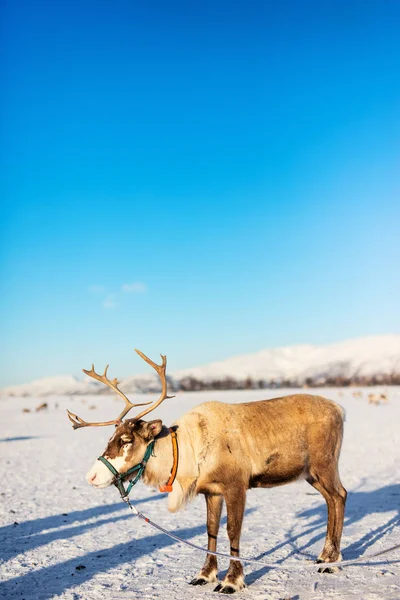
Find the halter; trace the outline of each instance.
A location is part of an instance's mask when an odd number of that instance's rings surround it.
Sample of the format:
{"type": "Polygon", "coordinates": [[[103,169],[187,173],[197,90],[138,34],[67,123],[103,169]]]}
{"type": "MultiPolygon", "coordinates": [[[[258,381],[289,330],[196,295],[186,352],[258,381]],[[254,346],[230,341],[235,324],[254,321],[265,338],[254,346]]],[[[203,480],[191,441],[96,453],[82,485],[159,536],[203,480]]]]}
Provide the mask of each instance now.
{"type": "MultiPolygon", "coordinates": [[[[127,499],[132,488],[139,480],[143,474],[150,457],[154,455],[155,440],[154,440],[148,444],[142,461],[138,464],[132,467],[123,473],[119,473],[111,463],[103,456],[97,458],[110,470],[114,477],[114,484],[118,489],[122,499],[127,499]],[[123,481],[135,472],[137,471],[136,477],[129,482],[127,489],[124,488],[123,481]]],[[[159,487],[159,492],[172,492],[172,485],[175,479],[177,471],[179,454],[177,440],[177,436],[175,430],[170,430],[173,449],[173,464],[168,482],[166,484],[159,487]]]]}
{"type": "Polygon", "coordinates": [[[153,454],[155,442],[153,440],[147,447],[142,461],[138,464],[132,467],[123,473],[119,473],[111,463],[103,456],[97,457],[111,472],[114,476],[114,484],[118,489],[122,498],[126,498],[129,494],[132,488],[138,481],[141,477],[144,471],[148,461],[153,454]],[[127,489],[124,488],[123,482],[127,477],[136,471],[138,471],[136,477],[129,482],[127,489]]]}

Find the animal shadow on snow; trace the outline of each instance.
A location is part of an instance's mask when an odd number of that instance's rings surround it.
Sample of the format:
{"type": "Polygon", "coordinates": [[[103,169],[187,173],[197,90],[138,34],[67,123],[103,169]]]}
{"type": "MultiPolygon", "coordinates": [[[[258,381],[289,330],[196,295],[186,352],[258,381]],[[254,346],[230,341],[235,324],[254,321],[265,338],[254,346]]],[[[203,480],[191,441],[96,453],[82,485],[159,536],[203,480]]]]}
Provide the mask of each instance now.
{"type": "MultiPolygon", "coordinates": [[[[135,525],[132,525],[132,540],[109,548],[97,548],[83,556],[76,556],[62,562],[24,573],[6,581],[1,584],[0,596],[8,599],[21,598],[46,600],[58,595],[93,578],[97,573],[103,573],[129,562],[132,566],[132,577],[134,574],[135,560],[150,554],[155,550],[173,546],[178,542],[160,533],[136,538],[135,525]]],[[[119,520],[132,520],[132,514],[128,512],[124,503],[119,503],[72,512],[67,515],[59,515],[42,518],[0,528],[0,538],[1,558],[4,562],[14,557],[54,541],[72,538],[107,523],[113,523],[119,520]],[[110,515],[118,510],[124,510],[125,514],[120,516],[110,515]],[[92,522],[74,525],[78,521],[85,521],[92,518],[97,519],[92,522]],[[66,527],[66,523],[71,523],[72,527],[66,527]]],[[[188,541],[199,534],[206,535],[206,519],[201,526],[180,528],[171,532],[188,541]]],[[[150,501],[156,501],[166,497],[163,493],[137,501],[137,505],[150,501]]],[[[202,557],[197,556],[194,569],[199,570],[203,561],[202,557]]],[[[247,515],[256,510],[249,507],[246,511],[247,515]]],[[[226,524],[226,515],[221,520],[221,525],[226,524]]],[[[35,560],[34,555],[29,560],[35,560]]],[[[194,573],[188,573],[188,577],[194,573]]]]}
{"type": "MultiPolygon", "coordinates": [[[[108,523],[115,522],[122,519],[127,519],[130,515],[126,513],[120,516],[107,516],[118,511],[126,510],[125,504],[118,502],[116,503],[51,516],[22,522],[14,522],[13,524],[0,527],[0,559],[5,562],[17,555],[37,548],[57,540],[63,540],[77,536],[87,531],[108,523]],[[80,522],[95,518],[94,522],[82,524],[80,522]]],[[[159,495],[143,499],[141,503],[163,497],[159,495]]]]}
{"type": "MultiPolygon", "coordinates": [[[[400,524],[400,484],[392,484],[370,491],[360,491],[348,492],[345,514],[344,529],[344,535],[347,527],[352,526],[370,514],[396,512],[385,521],[346,547],[342,546],[343,560],[359,558],[379,540],[400,524]]],[[[299,533],[294,533],[293,528],[288,531],[288,536],[282,543],[278,544],[269,550],[256,557],[261,559],[288,545],[292,547],[292,551],[283,559],[276,560],[277,564],[283,563],[289,558],[297,554],[304,554],[307,558],[315,560],[316,556],[307,550],[319,541],[321,545],[317,552],[321,552],[326,533],[327,515],[326,503],[321,496],[321,501],[318,505],[299,513],[298,517],[305,520],[306,528],[299,533]],[[298,545],[298,540],[306,535],[308,540],[302,545],[298,545]],[[313,533],[312,537],[307,537],[313,533]]],[[[250,585],[269,571],[269,567],[264,567],[246,575],[246,580],[250,585]]]]}
{"type": "MultiPolygon", "coordinates": [[[[173,546],[178,542],[162,534],[153,534],[103,549],[99,548],[82,556],[77,556],[49,566],[17,576],[2,584],[2,596],[10,599],[19,597],[49,599],[75,586],[90,580],[97,574],[106,572],[128,562],[132,565],[132,576],[134,576],[135,561],[151,553],[155,550],[173,546]],[[85,568],[79,571],[75,568],[83,564],[85,568]]],[[[1,559],[5,560],[56,540],[71,538],[103,524],[133,518],[130,513],[119,516],[109,514],[126,508],[122,502],[61,515],[28,521],[15,526],[11,525],[0,528],[1,559]],[[74,525],[78,521],[83,521],[95,518],[94,522],[74,525]],[[65,527],[66,522],[71,523],[72,527],[65,527]]],[[[369,514],[379,513],[396,512],[383,523],[342,550],[344,559],[356,558],[363,555],[365,551],[400,523],[400,484],[386,486],[369,492],[356,491],[349,493],[346,509],[345,528],[353,525],[369,514]]],[[[318,543],[322,546],[326,531],[326,502],[321,497],[321,503],[298,514],[297,518],[305,520],[305,527],[298,533],[298,521],[295,529],[289,530],[285,540],[256,557],[261,559],[286,546],[293,549],[284,558],[273,561],[278,564],[283,563],[294,554],[304,554],[313,560],[317,557],[309,552],[309,548],[318,543]],[[306,536],[307,541],[299,546],[297,541],[306,536]]],[[[206,532],[205,518],[203,524],[199,526],[182,528],[172,532],[187,540],[206,532]]],[[[246,581],[250,585],[267,573],[271,568],[265,567],[251,571],[251,567],[246,565],[246,581]]],[[[143,499],[137,504],[159,500],[165,496],[160,494],[143,499]]],[[[202,557],[196,554],[193,558],[194,569],[199,569],[202,563],[202,557]]],[[[268,530],[260,531],[260,536],[268,541],[268,530]]],[[[247,509],[247,515],[255,509],[247,509]]],[[[220,524],[226,523],[225,516],[220,524]]],[[[131,533],[135,536],[134,526],[131,533]]],[[[221,540],[225,536],[221,531],[221,540]]]]}
{"type": "Polygon", "coordinates": [[[16,437],[12,437],[2,438],[0,439],[0,443],[9,442],[20,441],[24,441],[32,439],[39,439],[39,436],[14,436],[16,437]]]}

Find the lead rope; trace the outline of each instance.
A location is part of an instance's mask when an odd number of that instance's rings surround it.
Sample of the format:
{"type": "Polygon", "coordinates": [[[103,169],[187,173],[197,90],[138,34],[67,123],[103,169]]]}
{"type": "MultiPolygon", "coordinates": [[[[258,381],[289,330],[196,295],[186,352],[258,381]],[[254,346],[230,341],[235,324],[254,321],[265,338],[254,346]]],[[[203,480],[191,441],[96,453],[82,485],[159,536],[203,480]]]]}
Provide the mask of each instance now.
{"type": "MultiPolygon", "coordinates": [[[[226,558],[230,560],[242,562],[253,563],[277,570],[295,570],[314,569],[349,566],[358,563],[364,563],[374,558],[388,553],[400,548],[400,543],[391,547],[373,554],[352,559],[328,563],[298,564],[293,563],[288,565],[278,565],[275,563],[267,563],[254,557],[252,558],[237,557],[218,552],[211,551],[204,548],[193,543],[183,539],[168,531],[152,521],[142,513],[135,508],[130,502],[128,496],[122,498],[127,504],[133,515],[138,517],[143,520],[154,528],[163,533],[169,537],[194,549],[214,556],[226,558]]],[[[385,564],[388,562],[385,561],[374,563],[374,566],[385,564]]]]}

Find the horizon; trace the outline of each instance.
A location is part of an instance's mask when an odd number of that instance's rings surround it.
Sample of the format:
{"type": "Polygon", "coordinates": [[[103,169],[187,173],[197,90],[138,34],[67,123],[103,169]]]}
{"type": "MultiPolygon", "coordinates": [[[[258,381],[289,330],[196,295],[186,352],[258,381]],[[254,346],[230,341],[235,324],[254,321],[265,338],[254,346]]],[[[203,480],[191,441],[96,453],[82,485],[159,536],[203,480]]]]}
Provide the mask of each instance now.
{"type": "MultiPolygon", "coordinates": [[[[178,369],[173,371],[168,367],[167,371],[170,376],[176,376],[181,377],[185,371],[191,372],[195,372],[199,369],[226,363],[235,359],[256,355],[268,351],[276,351],[290,349],[292,350],[300,348],[325,348],[339,345],[342,346],[359,342],[371,341],[376,342],[378,337],[382,341],[386,341],[382,338],[396,338],[400,341],[400,334],[386,333],[388,334],[370,335],[338,341],[332,342],[328,344],[310,344],[302,343],[291,346],[283,346],[263,348],[245,355],[238,355],[228,356],[216,362],[197,365],[192,365],[184,369],[178,369]]],[[[38,379],[32,381],[22,382],[19,384],[4,386],[0,391],[10,388],[27,385],[42,381],[56,379],[61,379],[71,377],[79,381],[88,382],[89,380],[86,374],[82,373],[83,367],[79,374],[73,373],[60,373],[38,379]]],[[[120,374],[112,373],[116,376],[120,383],[124,383],[124,380],[136,375],[144,377],[155,374],[147,369],[144,365],[142,370],[137,368],[134,373],[120,374]]],[[[94,365],[96,371],[101,372],[105,366],[98,366],[94,365]]],[[[151,358],[157,362],[158,356],[151,358]]],[[[239,380],[243,379],[243,375],[238,376],[239,380]]],[[[110,364],[110,371],[113,366],[110,364]]]]}
{"type": "Polygon", "coordinates": [[[76,376],[85,365],[111,365],[115,373],[139,373],[144,369],[132,349],[137,346],[153,359],[167,353],[171,372],[265,349],[306,344],[327,344],[366,336],[400,332],[400,276],[400,184],[398,176],[400,152],[400,5],[395,2],[341,2],[331,5],[316,2],[279,4],[258,2],[246,7],[226,2],[193,6],[178,2],[148,6],[122,2],[117,9],[104,2],[17,2],[2,7],[3,82],[0,191],[5,199],[1,224],[0,303],[3,360],[0,371],[0,388],[64,373],[76,376]]]}

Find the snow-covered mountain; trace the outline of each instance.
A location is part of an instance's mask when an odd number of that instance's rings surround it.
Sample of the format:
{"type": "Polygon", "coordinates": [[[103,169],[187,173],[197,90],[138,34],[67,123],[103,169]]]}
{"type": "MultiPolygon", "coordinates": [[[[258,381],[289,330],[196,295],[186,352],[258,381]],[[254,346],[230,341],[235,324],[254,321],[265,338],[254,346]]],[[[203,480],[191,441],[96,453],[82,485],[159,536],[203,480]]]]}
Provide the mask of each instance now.
{"type": "Polygon", "coordinates": [[[81,380],[71,375],[62,375],[58,376],[49,377],[34,381],[30,383],[6,387],[0,390],[0,394],[4,396],[44,396],[51,395],[96,394],[101,391],[101,387],[99,383],[87,379],[81,380]]]}
{"type": "MultiPolygon", "coordinates": [[[[218,387],[244,387],[276,385],[303,385],[307,383],[313,385],[321,385],[340,382],[371,383],[380,381],[389,382],[400,377],[400,335],[370,336],[327,345],[301,345],[262,350],[255,353],[233,357],[226,360],[175,372],[169,378],[169,389],[194,389],[218,387]]],[[[68,375],[37,380],[31,383],[4,388],[0,393],[4,396],[40,396],[74,394],[92,394],[107,393],[108,389],[103,385],[88,378],[80,380],[72,376],[68,375]]],[[[136,375],[123,379],[119,387],[127,393],[157,391],[160,389],[158,377],[154,372],[143,375],[136,375]]]]}
{"type": "MultiPolygon", "coordinates": [[[[55,395],[92,395],[112,393],[110,389],[99,382],[86,378],[82,380],[70,375],[60,375],[36,380],[30,383],[5,387],[0,392],[0,396],[11,397],[9,396],[21,397],[32,396],[39,397],[55,395]]],[[[160,380],[156,374],[151,373],[149,374],[131,376],[121,380],[119,386],[126,394],[135,393],[158,392],[160,389],[160,380]]],[[[168,376],[168,389],[176,389],[179,387],[177,383],[173,378],[168,376]]]]}
{"type": "Polygon", "coordinates": [[[262,380],[266,382],[302,384],[309,379],[316,383],[325,383],[327,379],[341,378],[347,380],[385,376],[400,375],[400,335],[370,336],[327,345],[301,345],[262,350],[256,353],[233,357],[224,361],[176,372],[173,376],[180,381],[185,377],[192,377],[205,382],[224,378],[262,380]]]}

